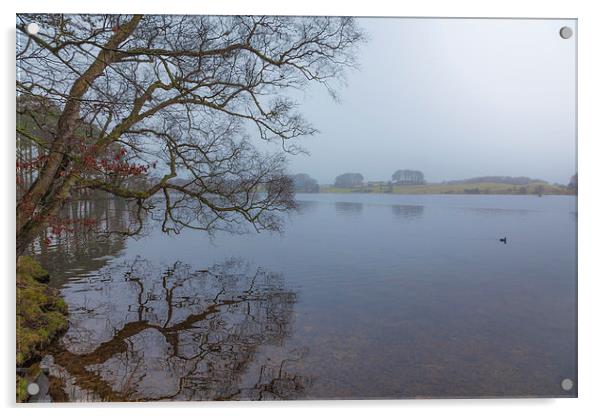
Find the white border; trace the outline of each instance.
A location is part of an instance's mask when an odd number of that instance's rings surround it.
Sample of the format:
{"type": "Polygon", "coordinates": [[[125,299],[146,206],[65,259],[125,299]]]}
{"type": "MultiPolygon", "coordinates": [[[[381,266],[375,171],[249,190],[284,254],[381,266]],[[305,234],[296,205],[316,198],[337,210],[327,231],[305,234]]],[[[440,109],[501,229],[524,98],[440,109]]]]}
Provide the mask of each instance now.
{"type": "Polygon", "coordinates": [[[0,86],[4,104],[1,116],[3,129],[1,171],[3,188],[13,191],[2,206],[1,226],[4,231],[1,241],[3,297],[2,302],[4,340],[1,344],[3,369],[1,381],[2,403],[11,413],[21,411],[28,413],[41,411],[47,414],[81,414],[82,405],[69,405],[58,407],[23,406],[14,408],[14,326],[15,322],[14,253],[14,85],[15,12],[61,12],[114,13],[251,14],[391,16],[444,17],[508,17],[579,18],[579,34],[579,238],[579,399],[538,399],[391,401],[325,401],[270,403],[191,403],[145,404],[143,409],[134,409],[136,405],[91,405],[90,413],[145,411],[145,415],[163,415],[170,408],[179,415],[203,412],[213,412],[257,415],[267,413],[305,414],[309,412],[331,413],[340,410],[351,415],[363,415],[368,411],[395,414],[402,412],[439,413],[468,415],[522,413],[554,415],[589,414],[602,407],[598,398],[602,394],[601,369],[602,337],[600,333],[602,274],[599,261],[602,234],[600,215],[602,210],[597,197],[601,193],[600,156],[602,132],[599,125],[602,118],[601,87],[602,61],[600,52],[602,37],[602,16],[594,0],[507,0],[503,1],[449,0],[429,0],[396,3],[384,0],[357,1],[299,0],[294,2],[283,0],[216,0],[212,1],[154,0],[136,1],[110,0],[84,2],[75,0],[21,0],[10,4],[2,3],[3,62],[0,86]]]}

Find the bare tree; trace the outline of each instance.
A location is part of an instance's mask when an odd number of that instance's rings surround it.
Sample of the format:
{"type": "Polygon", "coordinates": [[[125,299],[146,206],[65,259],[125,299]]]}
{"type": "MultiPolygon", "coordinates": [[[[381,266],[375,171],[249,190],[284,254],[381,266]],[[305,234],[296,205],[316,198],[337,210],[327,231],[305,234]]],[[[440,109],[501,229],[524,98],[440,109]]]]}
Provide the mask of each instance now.
{"type": "Polygon", "coordinates": [[[312,178],[310,175],[303,173],[299,173],[291,176],[291,177],[296,192],[315,193],[319,192],[319,185],[316,179],[312,178]]]}
{"type": "Polygon", "coordinates": [[[362,174],[358,173],[345,173],[336,177],[334,185],[335,187],[346,188],[351,188],[361,186],[363,182],[364,178],[362,174]]]}
{"type": "Polygon", "coordinates": [[[409,185],[424,184],[426,183],[424,178],[424,174],[420,171],[416,170],[405,169],[401,170],[401,169],[394,172],[392,176],[392,180],[397,184],[409,185]]]}
{"type": "MultiPolygon", "coordinates": [[[[21,255],[34,236],[53,219],[73,192],[91,188],[131,200],[139,220],[146,210],[160,213],[163,231],[177,233],[183,228],[238,231],[248,222],[258,230],[277,230],[281,225],[279,213],[294,206],[291,180],[285,175],[285,154],[301,150],[290,140],[317,132],[298,112],[288,92],[313,83],[323,84],[332,94],[340,84],[344,69],[353,65],[356,49],[363,36],[353,19],[322,17],[301,18],[254,16],[58,15],[18,15],[17,98],[31,105],[18,105],[18,116],[31,118],[32,123],[17,123],[18,140],[29,140],[37,146],[34,181],[21,193],[17,204],[17,255],[21,255]],[[279,152],[268,154],[257,151],[246,131],[255,131],[260,139],[280,142],[279,152]],[[56,109],[55,123],[39,123],[41,106],[56,109]],[[142,173],[154,178],[132,187],[127,179],[142,173]],[[30,35],[25,28],[33,20],[42,27],[38,35],[30,35]]],[[[138,226],[123,232],[136,234],[138,226]]]]}
{"type": "Polygon", "coordinates": [[[578,187],[578,175],[577,173],[571,177],[569,182],[567,186],[570,189],[577,191],[578,187]]]}

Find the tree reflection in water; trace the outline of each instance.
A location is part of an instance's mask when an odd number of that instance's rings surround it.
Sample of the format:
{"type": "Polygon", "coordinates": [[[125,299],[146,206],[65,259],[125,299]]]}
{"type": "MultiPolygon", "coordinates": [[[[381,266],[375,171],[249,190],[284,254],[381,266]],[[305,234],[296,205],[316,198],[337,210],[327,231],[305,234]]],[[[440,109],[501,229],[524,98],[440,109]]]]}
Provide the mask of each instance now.
{"type": "Polygon", "coordinates": [[[100,400],[123,401],[154,400],[235,400],[292,399],[302,397],[311,379],[290,372],[290,363],[303,357],[300,351],[285,352],[284,341],[290,335],[296,294],[285,287],[281,276],[259,268],[255,270],[241,261],[231,260],[204,270],[194,270],[180,262],[162,270],[152,262],[138,258],[131,262],[103,270],[98,274],[64,288],[63,293],[70,307],[70,329],[49,359],[52,375],[59,379],[70,400],[100,400]],[[275,353],[268,358],[259,353],[260,347],[277,349],[282,356],[275,359],[275,353]]]}
{"type": "Polygon", "coordinates": [[[51,285],[58,288],[62,287],[71,277],[75,277],[98,270],[105,266],[110,258],[114,257],[125,248],[125,237],[117,232],[124,232],[133,226],[132,215],[127,202],[121,198],[101,197],[94,195],[88,198],[74,199],[61,210],[61,216],[74,222],[71,231],[55,235],[48,229],[42,231],[28,249],[28,254],[34,255],[43,265],[52,277],[51,285]],[[97,223],[92,227],[83,226],[79,222],[93,218],[97,223]],[[118,233],[109,233],[110,229],[118,233]],[[44,243],[48,238],[51,243],[44,243]]]}
{"type": "Polygon", "coordinates": [[[358,215],[362,213],[363,209],[363,203],[351,202],[344,202],[340,201],[335,203],[335,209],[337,214],[346,215],[358,215]]]}
{"type": "Polygon", "coordinates": [[[400,218],[404,219],[409,220],[417,219],[422,217],[424,213],[424,206],[418,205],[391,205],[393,215],[400,218]]]}

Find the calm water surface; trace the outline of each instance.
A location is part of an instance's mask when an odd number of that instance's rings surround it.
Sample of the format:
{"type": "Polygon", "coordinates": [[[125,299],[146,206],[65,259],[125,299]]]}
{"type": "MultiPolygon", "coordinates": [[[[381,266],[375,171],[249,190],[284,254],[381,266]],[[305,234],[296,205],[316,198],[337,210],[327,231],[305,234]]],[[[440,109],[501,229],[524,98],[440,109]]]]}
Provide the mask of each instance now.
{"type": "Polygon", "coordinates": [[[218,235],[211,239],[204,233],[186,232],[172,238],[153,230],[138,240],[80,241],[70,253],[57,247],[41,256],[70,307],[70,329],[46,361],[51,364],[52,374],[61,379],[69,400],[158,400],[453,397],[488,396],[576,396],[576,388],[565,393],[559,385],[564,378],[577,379],[576,352],[576,197],[554,196],[438,196],[299,194],[300,210],[288,218],[284,234],[218,235]],[[508,244],[498,241],[506,235],[508,244]]]}

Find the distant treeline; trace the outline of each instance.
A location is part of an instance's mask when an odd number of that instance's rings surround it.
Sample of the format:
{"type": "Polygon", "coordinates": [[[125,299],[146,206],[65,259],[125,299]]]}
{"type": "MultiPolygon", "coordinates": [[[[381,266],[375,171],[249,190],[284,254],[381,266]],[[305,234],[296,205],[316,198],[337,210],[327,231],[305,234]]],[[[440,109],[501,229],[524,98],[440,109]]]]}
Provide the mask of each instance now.
{"type": "Polygon", "coordinates": [[[467,179],[457,180],[444,181],[441,183],[448,184],[461,184],[484,183],[496,183],[514,185],[525,185],[536,182],[541,183],[547,183],[547,181],[521,176],[517,177],[505,176],[484,176],[482,177],[476,177],[467,179]]]}
{"type": "Polygon", "coordinates": [[[573,175],[567,184],[550,184],[546,181],[522,176],[515,177],[509,176],[486,176],[457,180],[444,181],[439,183],[427,183],[422,171],[407,169],[399,169],[392,174],[390,181],[364,181],[363,174],[350,172],[339,175],[335,178],[333,185],[319,185],[317,181],[308,174],[303,173],[290,176],[297,192],[313,193],[320,192],[399,193],[431,193],[435,194],[442,193],[489,194],[575,194],[577,190],[577,174],[573,175]]]}
{"type": "Polygon", "coordinates": [[[304,173],[300,173],[291,176],[292,181],[296,192],[315,193],[319,192],[320,188],[317,181],[309,175],[304,173]]]}

